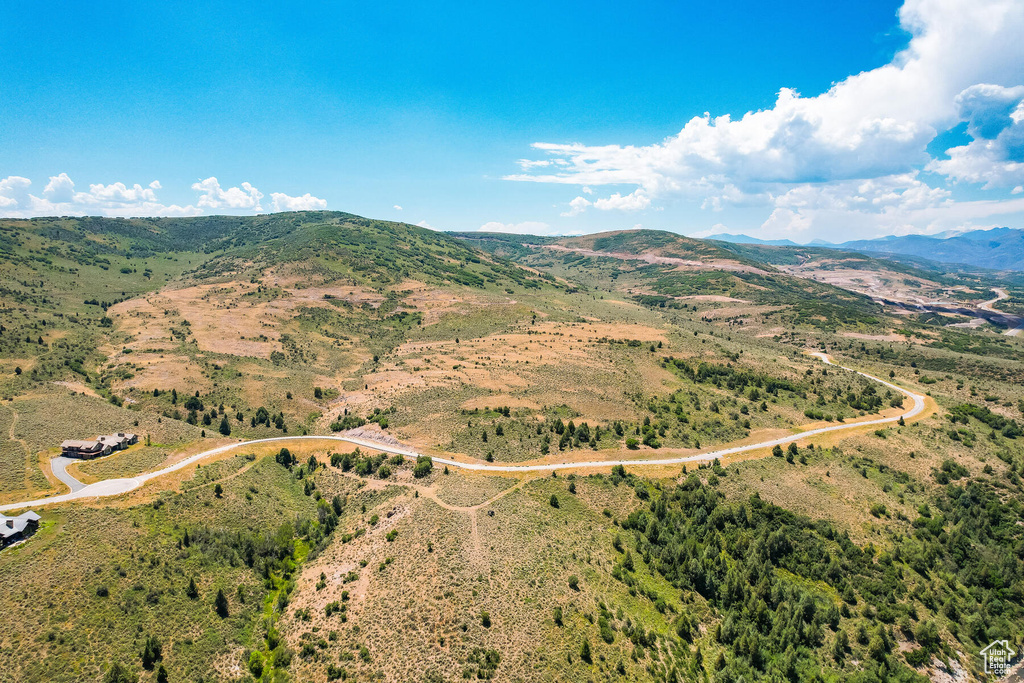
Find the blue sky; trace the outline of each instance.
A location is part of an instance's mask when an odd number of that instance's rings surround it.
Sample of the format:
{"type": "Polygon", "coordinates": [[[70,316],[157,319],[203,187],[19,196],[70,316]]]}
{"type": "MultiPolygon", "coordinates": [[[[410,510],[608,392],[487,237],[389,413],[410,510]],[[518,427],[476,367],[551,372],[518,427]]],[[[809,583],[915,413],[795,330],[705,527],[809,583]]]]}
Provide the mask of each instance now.
{"type": "Polygon", "coordinates": [[[308,3],[299,8],[268,4],[199,3],[186,11],[154,4],[75,3],[45,13],[30,4],[7,3],[0,13],[0,213],[12,216],[73,213],[128,215],[235,213],[321,207],[457,230],[498,229],[555,233],[591,232],[639,225],[693,234],[727,231],[802,240],[1001,225],[1021,227],[1024,123],[1013,117],[1023,96],[1024,64],[1016,36],[1023,25],[1021,2],[913,0],[901,3],[691,3],[467,3],[430,6],[422,3],[308,3]]]}

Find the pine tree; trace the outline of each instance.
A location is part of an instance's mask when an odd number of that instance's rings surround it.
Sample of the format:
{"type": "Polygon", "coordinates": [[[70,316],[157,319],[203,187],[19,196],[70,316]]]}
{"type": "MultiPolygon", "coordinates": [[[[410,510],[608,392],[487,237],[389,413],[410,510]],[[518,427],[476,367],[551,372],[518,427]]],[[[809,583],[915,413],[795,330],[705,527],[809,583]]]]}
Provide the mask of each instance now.
{"type": "Polygon", "coordinates": [[[215,609],[218,615],[222,618],[227,618],[229,615],[229,607],[227,599],[222,589],[219,588],[215,599],[215,609]]]}
{"type": "Polygon", "coordinates": [[[151,671],[154,667],[156,662],[162,659],[162,646],[159,640],[150,634],[145,641],[141,657],[142,659],[143,668],[151,671]]]}

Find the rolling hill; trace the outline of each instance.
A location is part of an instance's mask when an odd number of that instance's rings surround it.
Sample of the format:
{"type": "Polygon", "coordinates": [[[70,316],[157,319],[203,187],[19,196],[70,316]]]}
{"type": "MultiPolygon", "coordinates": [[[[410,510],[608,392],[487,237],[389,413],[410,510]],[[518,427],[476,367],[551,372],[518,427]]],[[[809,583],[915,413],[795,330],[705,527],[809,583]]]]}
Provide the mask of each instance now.
{"type": "Polygon", "coordinates": [[[160,476],[123,495],[40,506],[42,526],[26,543],[0,551],[0,573],[18,578],[18,589],[0,592],[0,681],[158,680],[163,666],[169,680],[458,681],[891,680],[921,682],[955,664],[964,679],[982,680],[976,653],[1024,618],[1024,531],[1015,522],[1024,503],[1023,341],[986,326],[958,327],[964,315],[894,310],[875,301],[869,285],[980,301],[991,282],[849,251],[694,240],[668,232],[626,231],[567,238],[436,232],[330,211],[236,218],[126,220],[58,218],[0,222],[0,505],[63,492],[50,464],[61,440],[126,429],[142,436],[138,446],[66,468],[82,483],[137,476],[239,440],[263,439],[160,476]],[[470,471],[376,450],[385,443],[472,466],[598,462],[608,466],[547,471],[470,471]],[[929,397],[921,413],[896,421],[909,407],[892,387],[819,361],[811,351],[929,397]],[[343,432],[363,440],[352,452],[335,441],[292,439],[343,432]],[[742,443],[756,448],[710,462],[708,453],[742,443]],[[681,467],[643,460],[697,456],[681,467]],[[771,449],[772,440],[795,436],[792,447],[771,449]]]}

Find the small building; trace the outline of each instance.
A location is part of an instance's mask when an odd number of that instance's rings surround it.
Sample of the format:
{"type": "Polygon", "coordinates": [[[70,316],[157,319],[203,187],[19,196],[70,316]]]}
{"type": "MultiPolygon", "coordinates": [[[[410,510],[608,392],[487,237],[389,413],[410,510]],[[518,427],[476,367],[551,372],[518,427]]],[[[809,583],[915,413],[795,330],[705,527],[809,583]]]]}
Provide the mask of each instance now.
{"type": "Polygon", "coordinates": [[[0,548],[4,548],[33,534],[38,527],[40,516],[34,512],[28,511],[16,517],[7,517],[0,513],[0,548]]]}

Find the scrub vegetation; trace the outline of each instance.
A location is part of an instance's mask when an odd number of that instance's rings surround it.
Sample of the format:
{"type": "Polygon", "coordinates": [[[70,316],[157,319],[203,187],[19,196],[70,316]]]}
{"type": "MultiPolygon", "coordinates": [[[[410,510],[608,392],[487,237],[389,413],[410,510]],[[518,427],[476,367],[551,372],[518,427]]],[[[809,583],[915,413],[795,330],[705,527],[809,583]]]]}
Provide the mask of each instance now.
{"type": "Polygon", "coordinates": [[[0,504],[65,492],[49,468],[61,441],[120,431],[139,433],[139,445],[67,469],[83,482],[134,476],[233,440],[345,433],[363,440],[358,448],[295,440],[243,447],[149,482],[127,495],[34,508],[44,516],[38,533],[0,554],[0,570],[13,587],[0,595],[0,680],[519,681],[982,680],[980,649],[1002,637],[1020,652],[1015,626],[1024,618],[1024,542],[1018,521],[1024,501],[1024,341],[955,311],[992,299],[993,275],[817,249],[728,245],[642,230],[572,238],[442,233],[328,211],[257,216],[156,219],[51,218],[0,222],[0,504]],[[611,462],[694,455],[734,443],[764,443],[811,429],[900,416],[910,407],[903,393],[810,356],[811,351],[929,397],[916,418],[828,433],[719,460],[658,467],[611,462]],[[608,467],[531,472],[471,472],[440,464],[437,457],[487,464],[606,461],[608,467]],[[415,460],[366,446],[376,441],[424,453],[415,460]],[[917,295],[949,304],[924,311],[911,305],[917,295]]]}

